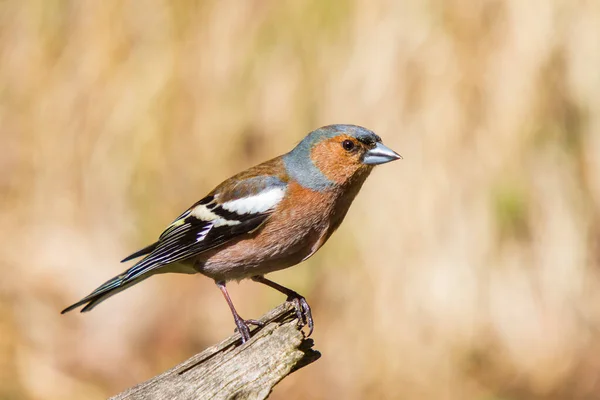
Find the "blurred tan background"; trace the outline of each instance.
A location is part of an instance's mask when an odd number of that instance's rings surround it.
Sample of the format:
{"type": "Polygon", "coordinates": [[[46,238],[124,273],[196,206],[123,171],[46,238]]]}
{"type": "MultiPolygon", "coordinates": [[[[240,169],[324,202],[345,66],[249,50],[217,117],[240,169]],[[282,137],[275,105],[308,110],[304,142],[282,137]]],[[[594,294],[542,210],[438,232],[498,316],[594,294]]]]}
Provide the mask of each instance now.
{"type": "MultiPolygon", "coordinates": [[[[302,265],[270,276],[306,295],[316,317],[315,341],[323,359],[289,377],[276,388],[273,399],[599,399],[600,395],[600,3],[596,1],[538,0],[275,1],[86,1],[10,0],[0,2],[0,383],[0,399],[102,399],[157,374],[232,333],[234,326],[229,310],[212,281],[201,276],[160,276],[114,297],[89,314],[59,315],[59,311],[127,267],[118,260],[150,242],[182,211],[231,174],[291,149],[308,131],[330,123],[359,123],[377,132],[405,160],[376,168],[339,231],[317,255],[302,265]]],[[[276,292],[256,283],[230,284],[233,299],[243,317],[257,317],[285,299],[276,292]]]]}

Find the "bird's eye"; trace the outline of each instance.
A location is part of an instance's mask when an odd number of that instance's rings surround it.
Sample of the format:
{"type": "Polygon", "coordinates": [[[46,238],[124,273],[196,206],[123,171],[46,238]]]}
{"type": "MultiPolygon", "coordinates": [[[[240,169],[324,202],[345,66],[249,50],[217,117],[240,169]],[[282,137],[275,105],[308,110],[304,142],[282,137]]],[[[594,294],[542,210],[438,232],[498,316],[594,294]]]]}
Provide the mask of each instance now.
{"type": "Polygon", "coordinates": [[[354,149],[355,145],[353,141],[349,140],[345,140],[342,142],[342,146],[346,151],[350,151],[354,149]]]}

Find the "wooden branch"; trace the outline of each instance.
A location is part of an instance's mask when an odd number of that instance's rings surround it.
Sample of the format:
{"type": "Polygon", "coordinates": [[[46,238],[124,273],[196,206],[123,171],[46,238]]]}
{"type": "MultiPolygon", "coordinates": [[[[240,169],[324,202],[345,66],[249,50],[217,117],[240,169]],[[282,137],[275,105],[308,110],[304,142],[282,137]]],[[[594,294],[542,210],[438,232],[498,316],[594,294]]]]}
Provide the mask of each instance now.
{"type": "Polygon", "coordinates": [[[143,383],[137,385],[111,398],[111,400],[166,399],[182,400],[187,399],[266,399],[275,385],[292,372],[315,361],[320,357],[320,353],[312,349],[314,342],[310,339],[306,339],[298,326],[294,307],[287,302],[272,310],[260,319],[267,325],[262,328],[253,330],[253,335],[249,341],[242,345],[240,335],[236,333],[221,343],[207,349],[175,367],[143,383]]]}

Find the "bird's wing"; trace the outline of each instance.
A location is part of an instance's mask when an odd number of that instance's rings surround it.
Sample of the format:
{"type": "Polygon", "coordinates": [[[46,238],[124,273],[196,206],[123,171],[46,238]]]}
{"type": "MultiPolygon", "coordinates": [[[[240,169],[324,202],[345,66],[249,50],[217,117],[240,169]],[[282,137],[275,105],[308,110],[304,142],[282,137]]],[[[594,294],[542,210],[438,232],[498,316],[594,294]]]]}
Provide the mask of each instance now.
{"type": "Polygon", "coordinates": [[[129,281],[161,266],[193,257],[201,253],[214,248],[242,235],[250,233],[259,228],[268,218],[285,195],[287,184],[280,179],[272,176],[258,176],[237,181],[235,184],[221,185],[178,217],[160,236],[157,242],[133,254],[124,260],[132,258],[145,251],[150,250],[148,255],[123,274],[123,281],[129,281]]]}
{"type": "MultiPolygon", "coordinates": [[[[147,256],[121,274],[107,281],[86,297],[62,311],[64,313],[85,304],[82,312],[89,311],[111,296],[147,278],[161,267],[190,258],[217,247],[242,235],[251,233],[262,226],[285,196],[287,186],[284,180],[271,176],[257,176],[237,175],[219,186],[208,195],[184,212],[161,234],[157,242],[129,256],[125,260],[145,255],[147,256]]],[[[245,174],[252,172],[247,170],[245,174]]]]}

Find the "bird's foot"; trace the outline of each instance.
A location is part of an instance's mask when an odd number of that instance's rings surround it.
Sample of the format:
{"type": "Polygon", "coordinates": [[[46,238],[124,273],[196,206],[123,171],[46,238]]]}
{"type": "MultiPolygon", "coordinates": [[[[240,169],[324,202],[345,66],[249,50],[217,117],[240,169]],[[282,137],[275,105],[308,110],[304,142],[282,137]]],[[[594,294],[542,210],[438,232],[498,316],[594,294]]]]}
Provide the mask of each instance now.
{"type": "Polygon", "coordinates": [[[309,331],[306,337],[309,337],[312,333],[314,328],[314,324],[312,316],[311,309],[304,297],[295,292],[287,297],[287,301],[292,302],[296,310],[296,314],[298,321],[299,326],[302,327],[308,325],[309,331]]]}
{"type": "Polygon", "coordinates": [[[250,326],[253,325],[258,327],[262,327],[266,324],[260,321],[252,319],[245,320],[238,316],[235,320],[236,326],[234,332],[239,332],[242,339],[242,343],[244,343],[250,339],[250,326]]]}

